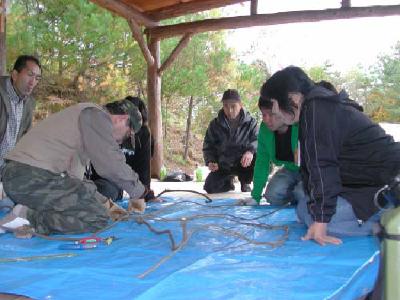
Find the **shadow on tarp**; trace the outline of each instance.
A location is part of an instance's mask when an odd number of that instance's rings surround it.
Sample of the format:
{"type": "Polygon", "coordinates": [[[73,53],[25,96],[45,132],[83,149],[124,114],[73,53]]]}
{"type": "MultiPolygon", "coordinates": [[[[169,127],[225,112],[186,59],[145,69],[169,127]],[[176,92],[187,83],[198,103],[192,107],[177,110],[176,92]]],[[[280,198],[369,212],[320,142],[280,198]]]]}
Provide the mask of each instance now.
{"type": "MultiPolygon", "coordinates": [[[[285,299],[357,299],[372,290],[378,272],[379,256],[379,244],[375,237],[360,237],[344,238],[341,246],[330,245],[322,247],[312,242],[304,242],[299,239],[305,232],[305,227],[297,223],[294,208],[285,208],[271,215],[258,219],[258,223],[289,226],[289,237],[282,247],[272,249],[267,246],[259,246],[247,243],[240,239],[213,231],[201,230],[212,224],[226,227],[258,241],[273,241],[280,238],[282,232],[259,229],[219,218],[203,218],[188,223],[188,229],[201,228],[190,239],[185,247],[143,279],[136,278],[171,252],[169,238],[165,235],[157,235],[149,231],[146,226],[131,221],[120,223],[100,235],[104,237],[113,235],[119,238],[110,245],[90,250],[59,250],[60,241],[49,241],[37,238],[27,240],[15,239],[12,234],[0,234],[0,259],[23,257],[55,255],[73,253],[72,257],[41,259],[25,262],[0,262],[0,292],[26,295],[36,299],[238,299],[285,299]]],[[[166,197],[167,202],[162,204],[152,203],[146,213],[155,213],[162,207],[162,217],[171,218],[200,214],[229,214],[250,219],[267,213],[275,209],[267,206],[209,208],[190,203],[170,204],[191,199],[166,197]]],[[[177,242],[181,239],[182,230],[178,222],[163,222],[155,220],[150,223],[157,229],[171,229],[177,242]]],[[[233,204],[232,199],[217,199],[210,205],[233,204]]],[[[203,199],[195,199],[199,203],[204,204],[203,199]]]]}

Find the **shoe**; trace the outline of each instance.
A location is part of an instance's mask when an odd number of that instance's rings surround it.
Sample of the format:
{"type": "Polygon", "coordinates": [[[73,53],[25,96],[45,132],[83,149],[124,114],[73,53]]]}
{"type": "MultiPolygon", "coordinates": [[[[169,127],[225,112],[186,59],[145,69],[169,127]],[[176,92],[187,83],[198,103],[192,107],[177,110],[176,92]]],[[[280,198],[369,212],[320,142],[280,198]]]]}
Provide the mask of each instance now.
{"type": "Polygon", "coordinates": [[[241,192],[251,192],[251,189],[250,184],[241,184],[241,192]]]}
{"type": "Polygon", "coordinates": [[[28,207],[19,204],[14,207],[10,213],[0,220],[0,233],[4,233],[9,228],[11,232],[18,228],[26,225],[30,225],[29,221],[27,219],[27,213],[28,207]]]}

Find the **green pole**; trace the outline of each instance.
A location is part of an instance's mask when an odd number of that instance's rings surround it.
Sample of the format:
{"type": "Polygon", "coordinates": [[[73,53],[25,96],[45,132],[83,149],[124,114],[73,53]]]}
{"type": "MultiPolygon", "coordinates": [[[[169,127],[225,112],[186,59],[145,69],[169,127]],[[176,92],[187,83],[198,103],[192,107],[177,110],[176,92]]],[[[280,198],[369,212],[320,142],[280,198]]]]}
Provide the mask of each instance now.
{"type": "Polygon", "coordinates": [[[382,249],[384,256],[384,299],[387,300],[400,299],[400,206],[394,209],[391,209],[384,213],[381,219],[381,223],[384,229],[384,237],[382,249]]]}

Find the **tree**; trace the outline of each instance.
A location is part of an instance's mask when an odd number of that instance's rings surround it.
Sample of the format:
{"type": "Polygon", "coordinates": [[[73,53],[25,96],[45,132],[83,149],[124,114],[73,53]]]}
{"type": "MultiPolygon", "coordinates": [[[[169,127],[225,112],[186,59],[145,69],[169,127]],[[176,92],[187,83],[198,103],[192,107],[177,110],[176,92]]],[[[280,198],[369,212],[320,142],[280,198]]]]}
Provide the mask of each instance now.
{"type": "Polygon", "coordinates": [[[383,55],[380,56],[377,64],[372,67],[373,83],[373,89],[368,97],[367,106],[367,110],[375,121],[379,121],[400,122],[400,45],[400,40],[392,49],[392,53],[383,55]]]}

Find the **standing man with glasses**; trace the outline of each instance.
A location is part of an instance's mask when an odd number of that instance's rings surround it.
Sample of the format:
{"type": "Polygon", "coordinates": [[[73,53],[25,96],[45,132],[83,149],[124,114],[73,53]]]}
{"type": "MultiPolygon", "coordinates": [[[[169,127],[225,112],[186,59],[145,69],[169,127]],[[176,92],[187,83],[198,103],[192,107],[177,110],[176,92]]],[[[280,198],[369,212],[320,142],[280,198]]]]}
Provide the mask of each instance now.
{"type": "MultiPolygon", "coordinates": [[[[30,128],[32,124],[33,113],[35,106],[35,101],[31,95],[41,78],[41,65],[36,57],[28,55],[22,55],[17,58],[10,76],[4,76],[0,77],[0,172],[4,165],[4,158],[7,153],[13,149],[19,140],[30,128]]],[[[1,175],[0,176],[0,199],[3,198],[1,175]]]]}

